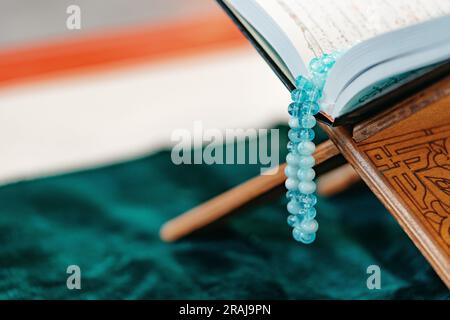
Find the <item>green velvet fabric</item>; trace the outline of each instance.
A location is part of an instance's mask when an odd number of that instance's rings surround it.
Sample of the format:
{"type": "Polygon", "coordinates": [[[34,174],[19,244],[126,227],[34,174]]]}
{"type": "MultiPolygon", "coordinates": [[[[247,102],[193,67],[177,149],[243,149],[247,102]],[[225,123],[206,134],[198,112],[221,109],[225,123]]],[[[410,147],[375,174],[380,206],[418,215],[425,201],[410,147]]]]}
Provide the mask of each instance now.
{"type": "Polygon", "coordinates": [[[286,221],[285,199],[281,189],[264,197],[222,220],[174,244],[162,243],[158,237],[159,227],[167,220],[257,174],[260,167],[245,165],[172,165],[168,150],[141,159],[102,168],[0,187],[0,299],[7,299],[302,299],[424,299],[449,299],[449,292],[419,252],[382,205],[362,184],[337,196],[319,200],[318,209],[320,228],[316,242],[309,246],[298,244],[291,237],[286,221]],[[67,290],[66,285],[66,267],[73,264],[80,265],[82,290],[67,290]],[[368,265],[378,265],[381,269],[381,290],[367,290],[368,265]]]}

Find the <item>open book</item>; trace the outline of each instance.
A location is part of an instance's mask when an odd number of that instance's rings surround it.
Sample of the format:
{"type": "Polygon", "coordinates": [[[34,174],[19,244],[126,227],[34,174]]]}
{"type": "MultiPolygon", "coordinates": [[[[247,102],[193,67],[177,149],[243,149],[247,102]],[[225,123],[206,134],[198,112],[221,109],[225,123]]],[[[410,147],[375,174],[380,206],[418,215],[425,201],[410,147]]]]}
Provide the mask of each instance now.
{"type": "Polygon", "coordinates": [[[308,65],[311,58],[338,51],[343,53],[330,72],[323,92],[321,118],[330,123],[344,123],[350,121],[363,111],[381,107],[382,97],[393,96],[400,91],[414,88],[413,83],[417,86],[449,72],[450,60],[450,0],[217,0],[251,41],[290,90],[295,88],[295,80],[299,75],[308,76],[308,65]]]}

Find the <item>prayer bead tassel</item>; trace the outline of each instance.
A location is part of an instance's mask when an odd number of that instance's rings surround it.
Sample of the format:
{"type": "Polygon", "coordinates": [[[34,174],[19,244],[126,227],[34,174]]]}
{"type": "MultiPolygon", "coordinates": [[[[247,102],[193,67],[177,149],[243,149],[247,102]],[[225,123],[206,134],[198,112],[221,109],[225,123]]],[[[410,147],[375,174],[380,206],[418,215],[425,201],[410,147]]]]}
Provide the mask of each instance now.
{"type": "Polygon", "coordinates": [[[290,128],[288,135],[290,141],[288,145],[289,153],[286,160],[288,164],[285,171],[287,178],[286,183],[288,203],[287,207],[289,214],[287,221],[289,226],[293,227],[292,235],[294,239],[305,244],[311,244],[315,239],[318,228],[315,206],[317,199],[315,195],[316,185],[314,181],[315,175],[314,166],[316,161],[312,156],[315,150],[314,140],[315,136],[313,129],[316,124],[315,116],[320,110],[320,102],[328,71],[333,67],[340,53],[325,54],[321,57],[312,59],[309,66],[311,80],[301,76],[296,79],[296,89],[292,91],[291,96],[293,101],[288,108],[288,112],[291,117],[289,121],[290,128]]]}

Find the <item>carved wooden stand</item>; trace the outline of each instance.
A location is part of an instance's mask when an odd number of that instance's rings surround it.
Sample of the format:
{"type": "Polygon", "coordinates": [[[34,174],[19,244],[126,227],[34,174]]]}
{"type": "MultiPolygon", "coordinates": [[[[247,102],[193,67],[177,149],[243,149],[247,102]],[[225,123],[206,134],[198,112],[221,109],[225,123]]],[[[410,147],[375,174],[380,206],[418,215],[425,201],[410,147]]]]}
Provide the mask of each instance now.
{"type": "MultiPolygon", "coordinates": [[[[320,149],[320,162],[327,160],[340,152],[395,218],[447,286],[450,288],[450,76],[435,84],[373,118],[351,127],[335,127],[321,126],[329,136],[334,145],[328,143],[320,149]]],[[[277,186],[285,180],[280,169],[272,178],[268,186],[264,180],[265,176],[255,178],[165,224],[161,230],[161,235],[164,240],[173,241],[223,216],[232,210],[277,186]],[[260,185],[265,186],[256,189],[260,185]]]]}

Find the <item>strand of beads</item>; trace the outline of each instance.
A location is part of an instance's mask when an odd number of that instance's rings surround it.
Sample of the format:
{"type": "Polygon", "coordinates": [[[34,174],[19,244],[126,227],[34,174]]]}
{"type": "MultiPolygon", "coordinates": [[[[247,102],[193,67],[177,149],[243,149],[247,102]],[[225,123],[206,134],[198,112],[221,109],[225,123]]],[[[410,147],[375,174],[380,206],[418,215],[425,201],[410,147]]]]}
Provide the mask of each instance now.
{"type": "Polygon", "coordinates": [[[315,116],[320,110],[319,102],[321,98],[328,71],[332,68],[338,56],[337,54],[326,54],[319,58],[314,58],[309,65],[311,76],[310,80],[301,76],[296,81],[296,89],[292,91],[291,96],[293,101],[289,106],[288,111],[291,116],[289,122],[290,129],[288,133],[289,140],[288,147],[289,152],[286,159],[287,165],[285,172],[287,179],[285,185],[288,190],[287,194],[288,202],[287,209],[290,214],[286,222],[293,228],[292,234],[295,240],[309,245],[315,240],[318,224],[315,219],[317,198],[315,195],[316,185],[314,181],[315,175],[314,167],[315,161],[313,155],[315,148],[313,141],[315,134],[313,129],[316,124],[315,116]]]}

